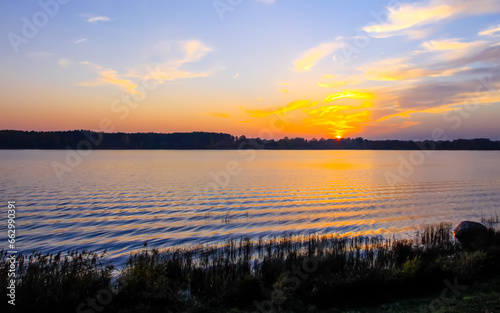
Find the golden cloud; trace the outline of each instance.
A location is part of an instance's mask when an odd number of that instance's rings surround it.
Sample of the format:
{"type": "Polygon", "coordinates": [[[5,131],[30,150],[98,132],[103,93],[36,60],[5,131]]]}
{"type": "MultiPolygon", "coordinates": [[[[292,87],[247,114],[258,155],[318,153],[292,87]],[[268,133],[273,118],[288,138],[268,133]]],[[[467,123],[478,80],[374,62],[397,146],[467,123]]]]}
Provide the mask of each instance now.
{"type": "Polygon", "coordinates": [[[388,8],[389,15],[386,23],[376,24],[364,27],[363,30],[373,37],[381,38],[400,35],[407,35],[411,36],[415,35],[416,28],[453,18],[460,16],[465,16],[476,15],[500,12],[500,3],[495,0],[483,0],[479,6],[476,1],[458,0],[451,1],[449,0],[432,0],[425,3],[413,3],[405,4],[388,8]]]}
{"type": "Polygon", "coordinates": [[[312,70],[310,69],[315,66],[317,62],[334,52],[336,50],[341,48],[342,44],[339,42],[329,42],[327,43],[323,43],[306,51],[300,58],[293,62],[294,66],[294,70],[299,72],[312,70]]]}
{"type": "Polygon", "coordinates": [[[478,35],[483,36],[493,36],[500,35],[500,25],[496,25],[489,28],[478,33],[478,35]]]}
{"type": "Polygon", "coordinates": [[[208,114],[214,117],[225,118],[230,118],[230,115],[229,115],[225,113],[213,112],[212,112],[208,113],[208,114]]]}
{"type": "Polygon", "coordinates": [[[296,101],[290,103],[284,107],[280,108],[260,109],[244,109],[246,113],[247,113],[254,117],[264,117],[275,114],[283,114],[290,111],[316,106],[318,102],[313,102],[309,100],[300,100],[296,101]]]}
{"type": "Polygon", "coordinates": [[[99,72],[100,78],[94,81],[80,83],[79,85],[84,86],[99,86],[109,84],[114,85],[118,87],[127,93],[134,94],[138,96],[143,96],[140,92],[135,89],[138,85],[132,81],[127,79],[121,78],[118,76],[116,71],[111,69],[107,69],[99,72]]]}

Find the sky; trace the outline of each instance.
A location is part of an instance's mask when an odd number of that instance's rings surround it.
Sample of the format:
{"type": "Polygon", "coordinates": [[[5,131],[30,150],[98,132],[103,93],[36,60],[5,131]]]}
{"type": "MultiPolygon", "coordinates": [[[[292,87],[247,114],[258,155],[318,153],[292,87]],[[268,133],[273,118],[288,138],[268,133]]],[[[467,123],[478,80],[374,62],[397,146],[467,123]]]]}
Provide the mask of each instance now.
{"type": "Polygon", "coordinates": [[[0,56],[0,129],[49,131],[83,129],[111,132],[182,132],[201,131],[220,132],[268,139],[288,137],[322,138],[359,137],[374,139],[450,140],[460,138],[500,138],[500,0],[353,1],[245,0],[147,0],[129,1],[107,0],[47,0],[33,1],[3,0],[0,4],[0,56]]]}

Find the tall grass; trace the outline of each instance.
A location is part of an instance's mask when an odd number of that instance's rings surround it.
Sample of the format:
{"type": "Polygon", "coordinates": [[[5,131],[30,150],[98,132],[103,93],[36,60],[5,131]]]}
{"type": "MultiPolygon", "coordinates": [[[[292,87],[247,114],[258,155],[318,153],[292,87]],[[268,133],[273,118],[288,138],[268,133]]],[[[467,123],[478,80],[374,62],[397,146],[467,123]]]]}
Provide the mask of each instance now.
{"type": "MultiPolygon", "coordinates": [[[[277,310],[297,310],[310,304],[320,307],[338,307],[354,303],[370,303],[389,300],[394,297],[407,297],[443,289],[443,279],[454,280],[457,276],[461,280],[470,282],[485,275],[500,274],[499,262],[498,239],[488,251],[465,252],[452,237],[450,224],[425,227],[413,240],[394,240],[377,237],[343,237],[332,235],[295,235],[289,234],[265,240],[261,238],[254,241],[247,237],[229,240],[223,244],[172,248],[164,250],[146,249],[131,256],[116,282],[111,281],[112,265],[105,262],[105,255],[86,252],[69,252],[66,256],[35,253],[29,256],[18,256],[20,277],[17,290],[19,298],[39,308],[49,307],[54,311],[64,311],[95,295],[99,289],[106,288],[113,291],[113,300],[105,309],[111,312],[128,312],[201,311],[205,310],[226,311],[236,308],[240,310],[256,311],[255,302],[270,301],[280,294],[281,300],[274,303],[277,310]]],[[[2,277],[6,274],[7,266],[6,253],[2,251],[0,265],[2,277]]],[[[500,238],[500,232],[495,232],[496,238],[500,238]]]]}
{"type": "MultiPolygon", "coordinates": [[[[29,255],[18,254],[16,258],[17,267],[16,288],[16,307],[26,309],[49,308],[54,311],[65,311],[69,307],[75,307],[88,296],[93,295],[96,291],[111,285],[111,276],[114,266],[105,261],[106,252],[99,254],[86,251],[69,251],[64,255],[60,252],[56,254],[43,254],[36,251],[29,255]]],[[[0,250],[0,277],[6,280],[10,263],[6,251],[0,250]]]]}

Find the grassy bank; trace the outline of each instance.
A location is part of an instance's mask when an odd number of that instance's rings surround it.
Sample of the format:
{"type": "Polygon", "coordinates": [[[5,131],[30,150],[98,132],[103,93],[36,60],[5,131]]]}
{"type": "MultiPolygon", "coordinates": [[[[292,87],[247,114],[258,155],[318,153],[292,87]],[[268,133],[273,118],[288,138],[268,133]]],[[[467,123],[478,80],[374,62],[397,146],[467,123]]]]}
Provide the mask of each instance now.
{"type": "MultiPolygon", "coordinates": [[[[442,224],[424,229],[411,240],[395,240],[373,237],[305,236],[289,235],[269,240],[251,241],[248,237],[229,241],[224,244],[163,250],[148,249],[132,256],[116,279],[112,279],[114,266],[106,261],[105,255],[86,252],[70,252],[66,255],[45,255],[37,253],[27,256],[18,256],[18,276],[16,290],[16,312],[49,309],[53,312],[337,312],[345,311],[406,312],[414,308],[420,312],[448,312],[437,310],[449,309],[451,300],[467,299],[473,302],[478,284],[500,274],[500,232],[490,228],[490,245],[481,249],[465,250],[452,237],[450,224],[442,224]],[[408,301],[416,296],[418,305],[408,301]]],[[[0,266],[1,277],[7,278],[9,264],[8,255],[2,251],[0,266]]],[[[490,290],[490,295],[497,295],[499,284],[492,284],[490,290]]],[[[1,305],[8,308],[7,299],[1,305]]]]}

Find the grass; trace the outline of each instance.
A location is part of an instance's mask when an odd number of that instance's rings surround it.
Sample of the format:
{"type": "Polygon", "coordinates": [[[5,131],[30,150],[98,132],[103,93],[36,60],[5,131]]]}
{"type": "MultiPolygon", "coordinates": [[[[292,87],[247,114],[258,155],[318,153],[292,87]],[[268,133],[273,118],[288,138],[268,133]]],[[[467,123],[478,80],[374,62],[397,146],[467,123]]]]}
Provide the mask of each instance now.
{"type": "MultiPolygon", "coordinates": [[[[447,298],[443,301],[438,293],[433,297],[425,297],[409,299],[398,299],[386,304],[345,309],[344,312],[355,312],[378,313],[385,312],[408,313],[421,313],[425,312],[446,313],[481,312],[487,313],[496,312],[500,312],[500,277],[495,277],[484,281],[475,283],[467,286],[466,290],[461,290],[458,295],[447,294],[447,298]]],[[[446,289],[445,284],[442,289],[446,289]]]]}
{"type": "MultiPolygon", "coordinates": [[[[99,254],[85,251],[69,251],[63,256],[60,252],[56,254],[45,254],[34,252],[29,255],[17,255],[17,268],[16,303],[16,312],[21,312],[19,308],[26,309],[45,308],[57,312],[67,311],[68,308],[75,308],[86,296],[91,295],[97,290],[105,288],[111,284],[111,274],[114,267],[105,260],[106,253],[99,254]]],[[[7,252],[3,250],[0,253],[0,277],[7,281],[9,264],[7,252]]],[[[1,304],[8,307],[7,299],[1,304]]]]}
{"type": "MultiPolygon", "coordinates": [[[[465,250],[451,236],[451,224],[426,227],[411,240],[393,240],[380,237],[343,237],[332,235],[284,236],[267,240],[261,239],[253,241],[249,238],[233,239],[218,245],[204,245],[192,248],[181,247],[164,250],[145,249],[140,253],[132,255],[116,279],[112,278],[114,267],[105,260],[105,254],[70,251],[65,256],[35,253],[28,256],[19,255],[18,280],[16,291],[16,310],[49,309],[53,312],[70,312],[80,307],[89,310],[91,301],[96,301],[102,312],[260,312],[339,312],[367,308],[389,312],[411,312],[412,298],[431,299],[418,305],[428,308],[434,297],[446,287],[445,280],[471,286],[500,274],[500,232],[490,228],[491,245],[481,250],[465,250]],[[400,302],[394,299],[407,299],[400,302]]],[[[498,284],[485,293],[464,295],[460,305],[483,305],[499,291],[498,284]]],[[[6,277],[9,264],[6,253],[1,251],[0,277],[6,277]]]]}

